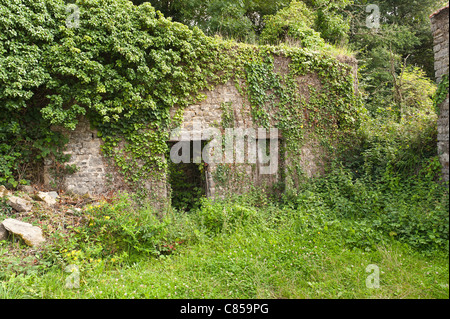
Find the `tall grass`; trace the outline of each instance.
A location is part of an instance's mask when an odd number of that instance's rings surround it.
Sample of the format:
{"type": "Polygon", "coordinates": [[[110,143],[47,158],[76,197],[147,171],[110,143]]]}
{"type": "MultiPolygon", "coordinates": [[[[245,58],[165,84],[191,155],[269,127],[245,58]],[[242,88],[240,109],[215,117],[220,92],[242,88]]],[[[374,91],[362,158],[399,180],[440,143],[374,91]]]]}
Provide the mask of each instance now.
{"type": "Polygon", "coordinates": [[[435,123],[425,116],[399,123],[389,118],[377,127],[373,119],[364,124],[358,141],[344,159],[337,159],[326,176],[312,180],[275,198],[256,188],[245,194],[214,201],[205,199],[189,213],[173,210],[159,215],[148,206],[137,206],[127,193],[83,210],[84,221],[67,236],[55,232],[48,247],[31,257],[36,263],[28,266],[18,261],[9,248],[0,250],[0,297],[5,298],[449,298],[449,195],[447,186],[439,180],[440,166],[435,150],[435,123]],[[65,284],[70,274],[65,272],[66,265],[78,265],[80,288],[68,289],[65,284]],[[380,271],[380,287],[374,290],[366,285],[368,265],[375,265],[380,271]],[[2,266],[6,263],[17,265],[13,267],[2,266]]]}
{"type": "MultiPolygon", "coordinates": [[[[90,218],[84,228],[95,227],[95,223],[101,221],[100,229],[104,229],[105,234],[96,232],[100,239],[107,233],[118,234],[125,229],[125,234],[116,237],[117,243],[94,239],[94,233],[89,233],[91,244],[86,243],[86,234],[79,230],[72,239],[75,253],[63,252],[64,265],[74,263],[79,265],[80,289],[69,289],[64,286],[69,274],[63,271],[65,267],[56,265],[41,275],[33,274],[19,280],[14,276],[2,283],[1,293],[4,298],[32,297],[37,298],[448,298],[448,245],[437,243],[426,248],[411,244],[409,237],[401,238],[389,234],[389,230],[376,225],[384,220],[377,214],[378,206],[369,202],[361,207],[362,198],[373,198],[379,190],[364,189],[361,184],[346,180],[346,175],[338,175],[319,182],[296,194],[276,202],[265,199],[263,206],[255,206],[265,195],[257,191],[225,201],[204,201],[199,209],[188,214],[172,213],[162,220],[149,218],[135,224],[133,232],[129,220],[124,228],[116,221],[139,216],[125,195],[113,203],[95,207],[88,210],[90,218]],[[367,265],[376,264],[380,270],[380,289],[371,289],[366,286],[367,265]],[[126,236],[141,236],[156,228],[153,237],[135,242],[126,236]],[[334,178],[336,183],[348,186],[339,193],[329,185],[334,178]],[[359,214],[358,206],[367,210],[359,214]],[[92,215],[100,220],[93,223],[92,215]]],[[[409,211],[421,210],[421,199],[411,199],[393,194],[390,202],[403,201],[396,206],[409,211]]],[[[440,202],[431,200],[428,215],[444,214],[440,202]]],[[[405,229],[415,221],[399,218],[397,222],[405,229]]],[[[61,251],[62,247],[53,247],[61,251]]]]}

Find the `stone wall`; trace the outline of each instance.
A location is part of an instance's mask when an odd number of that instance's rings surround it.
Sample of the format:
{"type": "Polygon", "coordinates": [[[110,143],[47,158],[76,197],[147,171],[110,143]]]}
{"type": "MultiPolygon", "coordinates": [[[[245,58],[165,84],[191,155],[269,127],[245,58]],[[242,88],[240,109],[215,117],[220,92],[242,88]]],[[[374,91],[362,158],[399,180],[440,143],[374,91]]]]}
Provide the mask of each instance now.
{"type": "Polygon", "coordinates": [[[435,74],[438,84],[441,80],[442,76],[449,73],[449,57],[448,53],[449,47],[449,6],[442,8],[436,12],[431,16],[431,30],[433,34],[434,40],[435,67],[435,74]]]}
{"type": "Polygon", "coordinates": [[[72,131],[63,129],[55,126],[54,130],[63,133],[68,139],[64,153],[71,156],[69,162],[65,163],[67,165],[75,165],[78,171],[73,174],[67,174],[63,176],[58,176],[54,173],[55,167],[53,162],[48,159],[45,166],[44,181],[49,188],[54,188],[54,185],[62,186],[67,191],[83,195],[86,193],[102,193],[106,192],[106,183],[107,165],[101,152],[101,139],[97,137],[97,131],[91,128],[89,121],[85,118],[81,116],[76,130],[72,131]]]}
{"type": "MultiPolygon", "coordinates": [[[[233,118],[228,128],[245,129],[254,129],[256,134],[257,130],[252,120],[250,102],[239,93],[233,81],[231,81],[225,84],[219,85],[212,91],[207,91],[203,92],[207,98],[200,103],[190,106],[183,111],[183,123],[180,128],[184,130],[192,133],[191,139],[194,140],[202,139],[206,142],[207,138],[202,137],[202,133],[211,128],[219,129],[224,137],[225,129],[222,125],[224,112],[229,113],[229,118],[233,118]]],[[[244,163],[232,163],[234,164],[215,163],[208,165],[206,169],[206,183],[208,186],[206,193],[212,198],[225,196],[228,192],[243,192],[251,185],[259,186],[263,184],[270,186],[279,181],[280,175],[278,171],[270,176],[259,174],[261,164],[248,162],[248,152],[245,152],[245,159],[244,163]],[[228,173],[227,178],[225,182],[219,183],[214,177],[218,169],[226,169],[228,173]]],[[[278,153],[276,158],[272,156],[271,160],[280,164],[281,159],[278,153]]],[[[177,109],[173,108],[170,113],[174,115],[177,109]]],[[[265,139],[269,138],[269,132],[268,130],[265,139]]],[[[281,136],[277,136],[279,144],[281,136]]],[[[244,145],[248,145],[246,139],[244,145]]]]}
{"type": "MultiPolygon", "coordinates": [[[[207,195],[213,198],[222,197],[230,193],[241,193],[246,191],[250,185],[270,188],[280,182],[283,176],[287,174],[288,166],[299,163],[305,176],[309,178],[319,175],[323,173],[323,163],[321,158],[323,154],[321,147],[314,139],[306,135],[303,141],[299,141],[302,145],[302,158],[296,159],[290,159],[282,154],[283,137],[279,134],[277,138],[278,154],[271,154],[271,162],[276,161],[277,171],[273,174],[261,174],[261,168],[269,166],[259,163],[258,159],[255,163],[226,164],[212,164],[207,166],[206,173],[207,195]],[[215,178],[218,169],[228,172],[226,182],[218,182],[215,178]]],[[[193,132],[192,140],[198,140],[204,131],[210,128],[218,128],[224,133],[223,121],[224,115],[232,119],[231,123],[227,123],[228,127],[240,129],[253,129],[257,131],[257,126],[253,123],[250,103],[246,97],[241,95],[233,80],[225,84],[218,85],[214,90],[201,92],[207,97],[201,102],[187,107],[183,113],[182,130],[193,132]]],[[[298,88],[306,102],[308,102],[311,86],[319,91],[323,89],[317,74],[310,73],[297,78],[298,88]]],[[[274,71],[281,74],[289,72],[289,59],[277,55],[274,60],[274,71]]],[[[352,66],[353,74],[356,78],[357,65],[354,59],[347,58],[344,62],[352,66]]],[[[257,137],[257,144],[265,138],[269,146],[269,130],[264,138],[257,137]]],[[[175,107],[171,111],[172,118],[177,111],[175,107]]],[[[271,127],[276,127],[276,123],[271,121],[271,127]]],[[[294,186],[298,185],[299,181],[293,180],[294,186]]],[[[248,159],[248,153],[245,153],[245,159],[248,159]]]]}
{"type": "MultiPolygon", "coordinates": [[[[435,72],[437,82],[440,83],[443,76],[449,74],[449,8],[448,5],[431,15],[431,29],[433,33],[434,40],[435,72]]],[[[449,97],[447,93],[447,97],[445,100],[440,106],[438,122],[438,152],[443,169],[443,180],[449,182],[449,97]]]]}
{"type": "MultiPolygon", "coordinates": [[[[303,157],[286,159],[286,154],[282,154],[283,137],[279,135],[269,143],[278,143],[279,151],[269,160],[277,162],[277,171],[273,174],[260,174],[265,165],[260,163],[218,164],[208,165],[205,173],[207,187],[206,192],[207,196],[213,198],[223,197],[228,194],[245,192],[251,185],[271,187],[279,183],[287,171],[287,166],[299,164],[306,177],[311,177],[322,173],[321,147],[314,138],[305,133],[305,138],[299,142],[302,146],[303,157]],[[226,181],[219,181],[215,178],[220,170],[226,181]]],[[[71,155],[70,165],[76,165],[79,170],[74,174],[65,176],[61,183],[63,189],[82,195],[88,192],[93,195],[127,188],[126,184],[117,167],[102,155],[101,149],[102,141],[97,135],[97,131],[93,129],[85,118],[80,118],[79,126],[73,131],[59,129],[68,137],[69,141],[66,147],[66,153],[71,155]]],[[[226,127],[245,129],[257,129],[252,119],[250,102],[247,97],[242,95],[237,88],[233,80],[227,83],[218,85],[211,91],[202,92],[205,97],[201,102],[187,107],[182,112],[182,129],[199,135],[208,128],[214,128],[224,132],[226,127]],[[224,117],[228,117],[228,123],[224,126],[224,117]]],[[[156,207],[162,205],[170,187],[165,176],[162,181],[144,180],[141,184],[148,190],[150,195],[155,195],[156,207]]],[[[300,93],[306,101],[309,101],[309,93],[312,86],[319,92],[322,88],[318,76],[314,74],[308,74],[298,77],[297,81],[300,93]]],[[[279,73],[289,72],[289,59],[282,57],[276,57],[274,63],[274,70],[279,73]]],[[[46,163],[46,184],[51,186],[53,177],[50,171],[51,163],[46,163]]],[[[356,73],[357,65],[355,59],[348,59],[345,63],[350,64],[356,73]]],[[[178,116],[179,109],[175,107],[171,109],[172,117],[178,116]]],[[[269,134],[265,136],[256,136],[257,140],[269,140],[269,134]]],[[[192,141],[199,140],[194,135],[187,139],[192,141]]],[[[172,138],[168,142],[176,143],[180,139],[172,138]]],[[[298,184],[299,180],[292,183],[298,184]]],[[[311,111],[302,110],[306,113],[311,111]]],[[[274,128],[275,123],[271,123],[274,128]]]]}

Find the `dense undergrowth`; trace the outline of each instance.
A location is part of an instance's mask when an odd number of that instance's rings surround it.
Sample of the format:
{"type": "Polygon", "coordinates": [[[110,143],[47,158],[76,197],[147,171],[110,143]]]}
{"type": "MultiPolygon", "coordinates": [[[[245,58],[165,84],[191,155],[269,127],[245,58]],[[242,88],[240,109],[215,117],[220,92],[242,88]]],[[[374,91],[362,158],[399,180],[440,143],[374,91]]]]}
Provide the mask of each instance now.
{"type": "MultiPolygon", "coordinates": [[[[171,209],[159,213],[124,193],[106,199],[94,206],[85,206],[79,214],[80,223],[69,229],[48,226],[44,228],[49,239],[49,244],[37,252],[26,248],[19,242],[13,243],[3,242],[0,247],[0,297],[9,298],[275,298],[448,298],[449,210],[448,186],[440,180],[441,165],[436,154],[436,129],[435,114],[428,109],[415,108],[415,115],[398,120],[395,114],[385,113],[364,120],[351,146],[341,151],[324,176],[304,181],[298,188],[276,195],[255,188],[247,193],[215,201],[204,199],[188,212],[171,209]],[[381,269],[380,289],[370,289],[366,287],[367,265],[375,265],[381,269]],[[68,289],[66,285],[71,276],[70,269],[77,271],[79,288],[68,289]],[[67,268],[71,264],[78,268],[67,268]]],[[[14,211],[2,203],[1,217],[14,216],[14,211]]],[[[44,225],[47,218],[38,215],[44,225]]]]}
{"type": "Polygon", "coordinates": [[[297,193],[286,196],[279,202],[273,202],[267,195],[257,191],[225,201],[204,201],[199,209],[189,213],[173,212],[162,217],[140,207],[135,207],[124,194],[112,202],[86,209],[86,222],[65,238],[56,239],[51,246],[30,258],[28,265],[22,260],[22,268],[14,267],[13,258],[5,254],[7,245],[1,245],[2,263],[10,263],[11,267],[2,265],[0,295],[5,298],[69,298],[73,297],[92,298],[313,298],[409,297],[413,298],[448,297],[448,195],[442,187],[432,183],[433,189],[429,189],[419,180],[412,180],[394,189],[389,184],[372,186],[360,180],[352,180],[348,172],[337,170],[331,177],[309,185],[297,193]],[[365,287],[366,267],[375,263],[382,270],[380,290],[370,290],[365,287]],[[78,289],[69,289],[65,286],[70,274],[64,271],[68,265],[76,265],[80,280],[78,289]]]}
{"type": "Polygon", "coordinates": [[[154,213],[150,208],[136,206],[129,195],[124,194],[95,206],[85,206],[83,222],[66,236],[54,231],[51,245],[19,262],[8,251],[6,242],[0,248],[2,259],[0,296],[6,298],[219,298],[365,298],[369,297],[398,298],[448,298],[448,248],[449,220],[448,191],[443,185],[422,174],[408,178],[388,174],[376,182],[366,176],[356,177],[348,168],[337,167],[326,177],[305,184],[303,188],[277,198],[255,189],[247,194],[217,201],[203,200],[200,208],[187,212],[169,211],[163,215],[154,213]],[[368,289],[365,284],[366,268],[371,263],[381,268],[381,289],[368,289]],[[79,288],[69,290],[66,286],[69,275],[67,265],[76,265],[79,278],[79,288]]]}
{"type": "MultiPolygon", "coordinates": [[[[214,201],[203,199],[188,212],[171,209],[158,213],[141,200],[135,201],[133,195],[121,193],[77,212],[77,223],[70,227],[62,219],[75,216],[60,216],[61,222],[53,223],[44,209],[33,213],[48,239],[47,244],[39,250],[30,249],[17,240],[0,242],[0,298],[396,298],[449,298],[448,260],[449,248],[449,189],[439,179],[441,169],[436,148],[436,115],[431,97],[420,89],[421,78],[413,71],[405,73],[404,102],[400,113],[397,105],[370,110],[370,114],[361,114],[360,127],[349,143],[343,143],[325,176],[307,180],[277,196],[255,188],[245,194],[214,201]],[[375,264],[380,268],[380,289],[371,289],[366,286],[367,266],[375,264]]],[[[28,85],[18,88],[9,82],[12,94],[16,100],[6,105],[13,117],[0,113],[0,140],[19,146],[14,149],[7,143],[2,143],[0,165],[4,178],[0,180],[13,186],[23,179],[12,170],[34,164],[18,161],[27,149],[40,159],[51,153],[57,154],[58,136],[50,132],[42,116],[74,124],[75,114],[84,113],[72,99],[67,83],[77,83],[78,100],[87,102],[83,76],[91,72],[93,84],[89,112],[105,110],[104,117],[122,114],[116,107],[133,95],[136,108],[147,110],[147,118],[164,122],[168,107],[175,102],[163,99],[174,94],[165,90],[172,88],[187,104],[190,88],[178,84],[192,82],[192,78],[163,67],[165,62],[177,70],[185,65],[170,64],[179,58],[170,47],[173,43],[196,44],[199,53],[209,52],[201,58],[207,63],[224,43],[216,39],[208,39],[197,30],[190,32],[180,24],[172,24],[161,16],[146,20],[146,13],[155,13],[148,4],[137,9],[122,1],[118,2],[137,17],[138,28],[154,28],[154,40],[162,41],[160,52],[145,52],[147,59],[139,59],[131,47],[114,46],[115,58],[100,54],[108,69],[92,63],[75,64],[87,72],[79,72],[71,63],[78,60],[79,53],[71,41],[73,30],[55,28],[64,22],[63,9],[53,14],[59,19],[47,21],[50,25],[42,35],[30,31],[32,38],[38,37],[48,50],[61,59],[61,65],[49,64],[48,74],[38,68],[40,81],[28,84],[28,78],[19,78],[28,85]],[[55,73],[71,80],[59,87],[43,114],[32,108],[25,108],[31,89],[45,84],[48,90],[55,90],[56,83],[47,80],[55,73]],[[126,82],[120,73],[111,74],[115,62],[120,70],[127,70],[130,65],[154,65],[153,73],[140,69],[142,81],[159,82],[158,89],[149,94],[134,76],[126,82]],[[167,32],[189,34],[189,40],[163,37],[167,32]],[[62,46],[46,44],[54,34],[61,36],[62,46]],[[28,138],[41,125],[45,130],[37,136],[39,143],[28,138]],[[40,125],[21,127],[20,116],[28,123],[37,118],[40,125]],[[71,106],[62,110],[59,95],[71,106]],[[163,74],[167,81],[161,81],[155,74],[163,74]],[[108,78],[107,87],[102,84],[102,78],[108,78]]],[[[222,68],[227,81],[232,71],[225,67],[231,58],[204,70],[196,70],[194,59],[181,47],[198,81],[194,91],[206,87],[205,75],[219,77],[215,72],[222,68]]],[[[36,65],[26,55],[42,55],[32,43],[20,59],[29,71],[36,65]]],[[[0,201],[0,220],[18,215],[4,202],[0,201]]],[[[79,47],[91,48],[92,34],[79,34],[79,47]]],[[[126,29],[121,36],[128,37],[128,28],[118,24],[129,19],[125,14],[117,24],[110,20],[107,25],[126,29]]],[[[247,63],[251,71],[267,69],[265,64],[247,63]]],[[[252,47],[241,46],[242,52],[246,58],[254,55],[252,47]]],[[[140,129],[130,116],[123,126],[140,129]]],[[[101,52],[109,52],[112,46],[106,43],[101,52]]],[[[122,38],[117,35],[110,44],[118,44],[122,38]]],[[[48,1],[61,9],[62,1],[48,1]]],[[[90,23],[95,26],[100,19],[96,16],[90,23]]],[[[430,95],[434,85],[426,83],[430,95]]],[[[232,49],[235,44],[226,42],[227,48],[232,49]]],[[[149,137],[141,134],[137,142],[149,137]]],[[[250,92],[260,87],[249,85],[250,92]]],[[[48,102],[43,97],[34,103],[48,102]]],[[[136,49],[143,40],[136,39],[136,49]]],[[[46,9],[37,4],[36,11],[46,9]]],[[[159,142],[162,136],[151,136],[159,142]]],[[[85,1],[97,8],[94,1],[85,1]]]]}

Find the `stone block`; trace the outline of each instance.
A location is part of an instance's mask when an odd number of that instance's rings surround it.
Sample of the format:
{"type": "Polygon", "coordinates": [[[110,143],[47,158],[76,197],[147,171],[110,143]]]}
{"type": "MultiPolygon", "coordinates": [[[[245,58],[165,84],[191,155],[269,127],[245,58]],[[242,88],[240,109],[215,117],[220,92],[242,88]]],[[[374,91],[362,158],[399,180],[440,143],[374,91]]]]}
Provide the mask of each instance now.
{"type": "Polygon", "coordinates": [[[35,197],[36,200],[45,202],[47,204],[51,206],[55,205],[57,203],[56,198],[48,193],[44,192],[37,192],[34,197],[35,197]]]}
{"type": "Polygon", "coordinates": [[[19,212],[27,212],[31,211],[32,207],[33,207],[32,202],[26,200],[19,197],[13,196],[9,196],[7,200],[7,204],[11,206],[14,209],[19,212]]]}
{"type": "Polygon", "coordinates": [[[7,219],[2,222],[3,227],[9,232],[22,238],[26,244],[33,247],[38,246],[45,242],[45,238],[43,237],[42,230],[38,227],[18,220],[12,219],[7,219]]]}
{"type": "Polygon", "coordinates": [[[3,225],[4,224],[0,224],[0,241],[5,240],[7,239],[9,234],[8,232],[3,225]]]}

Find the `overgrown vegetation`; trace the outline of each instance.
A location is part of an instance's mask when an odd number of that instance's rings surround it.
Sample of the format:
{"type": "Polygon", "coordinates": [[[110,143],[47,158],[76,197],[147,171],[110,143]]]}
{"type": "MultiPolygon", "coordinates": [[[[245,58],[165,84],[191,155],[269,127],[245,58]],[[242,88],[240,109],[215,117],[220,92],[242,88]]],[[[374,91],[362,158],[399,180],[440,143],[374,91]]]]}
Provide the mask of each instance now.
{"type": "Polygon", "coordinates": [[[355,178],[351,172],[343,168],[337,168],[329,176],[306,185],[296,193],[287,194],[276,200],[256,189],[250,193],[221,201],[204,200],[199,208],[187,213],[175,211],[159,218],[150,208],[136,207],[128,196],[123,195],[92,207],[86,206],[83,212],[83,222],[61,238],[59,230],[52,233],[52,245],[43,251],[31,253],[25,259],[8,253],[8,243],[2,244],[2,282],[0,292],[4,298],[278,298],[380,298],[448,298],[448,192],[439,184],[422,175],[401,183],[398,177],[388,176],[376,183],[369,183],[366,178],[355,178]],[[366,268],[370,264],[377,264],[381,270],[381,289],[369,289],[365,286],[366,268]],[[67,289],[65,285],[70,274],[64,271],[67,265],[77,265],[80,280],[78,289],[67,289]]]}
{"type": "MultiPolygon", "coordinates": [[[[424,13],[439,2],[430,0],[408,6],[402,1],[380,1],[383,19],[381,30],[355,29],[355,20],[348,20],[359,6],[348,9],[349,1],[333,1],[327,8],[324,1],[187,1],[153,1],[154,6],[189,26],[169,21],[148,4],[136,6],[125,0],[79,1],[84,28],[66,28],[65,1],[0,1],[0,183],[12,188],[31,180],[44,157],[52,157],[61,171],[66,169],[61,151],[65,139],[49,129],[54,124],[75,128],[77,115],[85,114],[98,129],[104,140],[104,152],[114,159],[127,181],[138,188],[141,181],[168,171],[168,164],[160,155],[167,151],[167,128],[177,124],[179,117],[170,120],[169,109],[174,106],[181,108],[203,98],[198,91],[231,80],[246,80],[238,88],[249,97],[255,123],[268,128],[274,120],[286,139],[288,156],[298,158],[304,132],[313,127],[317,139],[335,155],[324,176],[307,180],[295,165],[287,169],[304,179],[274,194],[255,188],[246,193],[215,201],[199,198],[191,192],[177,194],[174,207],[158,212],[132,194],[120,193],[92,205],[83,203],[81,212],[64,208],[64,214],[55,214],[40,207],[24,219],[41,226],[49,243],[37,252],[16,239],[0,242],[0,298],[383,298],[449,298],[449,190],[440,179],[440,166],[436,148],[436,105],[448,94],[448,77],[437,87],[426,75],[429,65],[409,66],[408,61],[420,61],[420,50],[430,39],[424,28],[424,13]],[[330,43],[359,42],[361,46],[356,48],[364,59],[359,77],[365,105],[355,96],[349,67],[337,61],[330,43]],[[323,91],[310,90],[307,104],[297,91],[295,77],[316,73],[323,91]],[[381,269],[381,290],[365,287],[367,265],[376,264],[381,269]],[[277,44],[259,47],[205,36],[199,27],[208,34],[218,33],[244,41],[277,44]],[[79,288],[67,289],[68,265],[79,267],[79,288]],[[292,60],[287,74],[274,72],[274,59],[281,56],[292,60]],[[335,149],[332,142],[338,140],[342,143],[335,149]],[[126,147],[119,147],[122,137],[126,147]]],[[[231,105],[223,104],[223,127],[232,127],[234,120],[231,105]]],[[[19,215],[0,198],[0,220],[19,215]]],[[[221,165],[215,178],[224,184],[230,174],[230,166],[221,165]]],[[[187,181],[177,178],[182,173],[174,168],[172,174],[181,190],[187,181]]]]}
{"type": "Polygon", "coordinates": [[[189,211],[194,208],[199,208],[201,198],[206,197],[205,170],[205,164],[201,163],[197,164],[193,163],[183,163],[177,164],[169,163],[169,179],[168,181],[171,187],[171,206],[177,210],[185,211],[189,211]]]}
{"type": "MultiPolygon", "coordinates": [[[[319,94],[312,104],[319,114],[328,113],[324,120],[333,115],[341,125],[341,136],[347,127],[355,126],[358,109],[352,86],[353,80],[349,66],[339,62],[325,50],[320,51],[318,46],[300,48],[281,46],[254,46],[207,37],[196,27],[191,29],[164,17],[148,3],[137,6],[126,0],[80,1],[82,28],[66,27],[65,4],[63,0],[49,0],[34,2],[23,0],[24,7],[15,2],[2,5],[1,9],[6,18],[0,25],[2,32],[2,52],[1,63],[4,67],[0,97],[4,117],[2,126],[8,129],[10,135],[28,140],[34,153],[29,155],[24,149],[12,148],[8,141],[16,141],[8,136],[4,136],[2,177],[16,186],[19,173],[16,158],[23,157],[34,164],[42,164],[42,159],[48,152],[41,144],[59,145],[51,135],[50,125],[59,125],[69,129],[75,129],[78,116],[85,115],[99,131],[104,141],[103,152],[113,159],[131,189],[149,195],[148,190],[142,189],[140,180],[162,178],[169,168],[163,155],[168,152],[167,143],[170,128],[179,124],[179,117],[170,118],[170,109],[174,107],[181,109],[205,97],[199,91],[230,80],[247,80],[239,90],[248,91],[256,122],[266,127],[269,120],[292,113],[303,106],[294,82],[294,77],[317,72],[321,83],[327,90],[327,94],[319,94]],[[34,114],[42,124],[44,134],[33,136],[25,130],[18,132],[14,123],[17,113],[21,113],[19,126],[35,127],[26,120],[29,113],[34,114]],[[283,75],[273,72],[273,56],[284,56],[293,60],[289,74],[283,75]],[[7,68],[12,59],[25,71],[23,76],[17,74],[16,69],[7,68]],[[18,42],[23,47],[18,54],[12,54],[18,42]],[[282,99],[267,109],[263,103],[282,99]],[[271,89],[276,89],[275,94],[267,93],[271,89]],[[10,27],[17,31],[9,33],[10,27]],[[45,16],[45,23],[40,23],[45,16]]],[[[299,135],[310,122],[293,120],[287,135],[299,135]]],[[[314,123],[320,123],[320,118],[316,118],[314,123]]],[[[320,134],[324,138],[331,134],[320,134]]]]}

